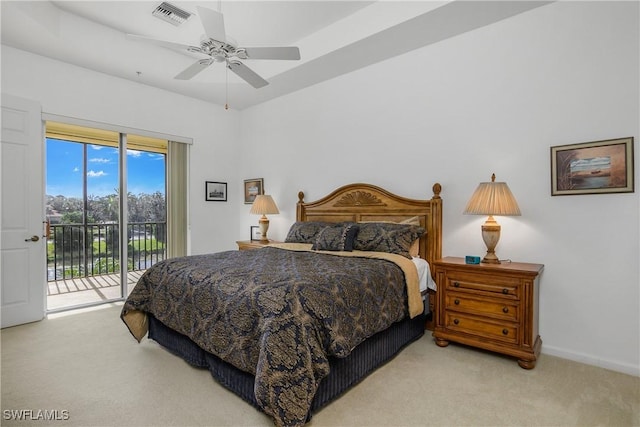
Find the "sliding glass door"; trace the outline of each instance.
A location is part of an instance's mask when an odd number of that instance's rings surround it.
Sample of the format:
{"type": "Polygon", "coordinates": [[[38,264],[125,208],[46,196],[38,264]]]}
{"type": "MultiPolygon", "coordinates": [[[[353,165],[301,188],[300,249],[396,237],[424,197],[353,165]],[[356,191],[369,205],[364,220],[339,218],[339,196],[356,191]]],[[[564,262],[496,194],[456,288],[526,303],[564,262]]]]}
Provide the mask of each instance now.
{"type": "Polygon", "coordinates": [[[47,306],[49,312],[121,299],[149,266],[166,257],[166,165],[167,141],[54,122],[47,122],[46,150],[47,154],[46,175],[47,220],[49,224],[49,236],[47,242],[48,281],[47,306]]]}

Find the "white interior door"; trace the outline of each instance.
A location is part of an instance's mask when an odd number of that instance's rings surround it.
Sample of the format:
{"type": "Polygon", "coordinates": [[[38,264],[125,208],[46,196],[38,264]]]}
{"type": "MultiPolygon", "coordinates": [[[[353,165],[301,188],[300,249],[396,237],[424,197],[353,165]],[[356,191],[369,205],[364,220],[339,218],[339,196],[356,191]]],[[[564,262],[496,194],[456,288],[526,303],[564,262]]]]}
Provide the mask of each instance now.
{"type": "Polygon", "coordinates": [[[43,237],[44,202],[43,191],[43,130],[40,105],[36,102],[2,94],[2,122],[0,160],[2,169],[0,174],[1,188],[0,222],[1,226],[0,243],[0,289],[1,328],[43,319],[45,314],[46,264],[46,241],[43,237]]]}

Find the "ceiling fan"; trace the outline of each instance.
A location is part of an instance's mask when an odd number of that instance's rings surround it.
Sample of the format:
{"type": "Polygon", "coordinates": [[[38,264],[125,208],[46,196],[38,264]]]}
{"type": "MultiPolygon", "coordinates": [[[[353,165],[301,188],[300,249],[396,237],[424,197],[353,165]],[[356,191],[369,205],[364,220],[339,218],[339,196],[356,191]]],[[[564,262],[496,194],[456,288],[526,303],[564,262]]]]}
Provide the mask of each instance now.
{"type": "Polygon", "coordinates": [[[269,84],[269,83],[239,60],[251,59],[274,60],[300,60],[300,53],[298,47],[237,47],[235,43],[228,39],[225,30],[223,13],[198,6],[197,11],[205,31],[199,46],[188,45],[137,35],[127,34],[127,38],[136,41],[146,42],[165,47],[206,55],[208,57],[199,60],[175,76],[176,79],[189,80],[215,62],[225,62],[226,67],[255,88],[260,88],[269,84]]]}

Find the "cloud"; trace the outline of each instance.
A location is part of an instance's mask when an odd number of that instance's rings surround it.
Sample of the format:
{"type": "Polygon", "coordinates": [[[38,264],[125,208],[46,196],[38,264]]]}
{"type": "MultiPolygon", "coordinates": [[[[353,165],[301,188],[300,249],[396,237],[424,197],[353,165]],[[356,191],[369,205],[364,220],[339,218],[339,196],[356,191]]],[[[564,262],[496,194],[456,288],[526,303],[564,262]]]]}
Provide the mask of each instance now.
{"type": "Polygon", "coordinates": [[[87,172],[87,176],[90,177],[99,177],[106,176],[107,174],[106,172],[102,171],[95,171],[91,170],[87,172]]]}
{"type": "Polygon", "coordinates": [[[88,162],[103,163],[110,163],[110,159],[102,158],[92,158],[88,160],[90,161],[88,162]]]}
{"type": "Polygon", "coordinates": [[[142,152],[138,150],[127,149],[127,155],[129,155],[133,157],[140,157],[142,154],[142,152]]]}
{"type": "Polygon", "coordinates": [[[76,166],[73,170],[73,172],[78,172],[81,170],[77,167],[76,166]]]}
{"type": "Polygon", "coordinates": [[[572,171],[578,171],[590,169],[605,169],[611,167],[611,161],[610,157],[605,156],[603,157],[598,157],[582,159],[576,159],[570,163],[570,167],[572,171]]]}

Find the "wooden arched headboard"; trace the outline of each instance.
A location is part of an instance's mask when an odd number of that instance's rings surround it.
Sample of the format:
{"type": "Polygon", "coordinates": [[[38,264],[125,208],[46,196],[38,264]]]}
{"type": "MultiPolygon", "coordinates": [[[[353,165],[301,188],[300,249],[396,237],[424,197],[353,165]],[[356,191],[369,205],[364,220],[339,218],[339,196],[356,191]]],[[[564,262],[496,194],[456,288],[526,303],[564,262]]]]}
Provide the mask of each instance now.
{"type": "Polygon", "coordinates": [[[431,266],[436,259],[442,258],[442,200],[440,196],[441,186],[438,182],[432,186],[433,194],[431,199],[419,200],[402,197],[374,185],[361,183],[356,183],[340,187],[328,195],[313,202],[304,202],[304,192],[299,192],[296,213],[297,221],[324,221],[331,222],[352,221],[356,222],[365,221],[388,221],[399,222],[417,216],[421,225],[428,231],[420,240],[419,249],[420,257],[428,261],[431,266]]]}

